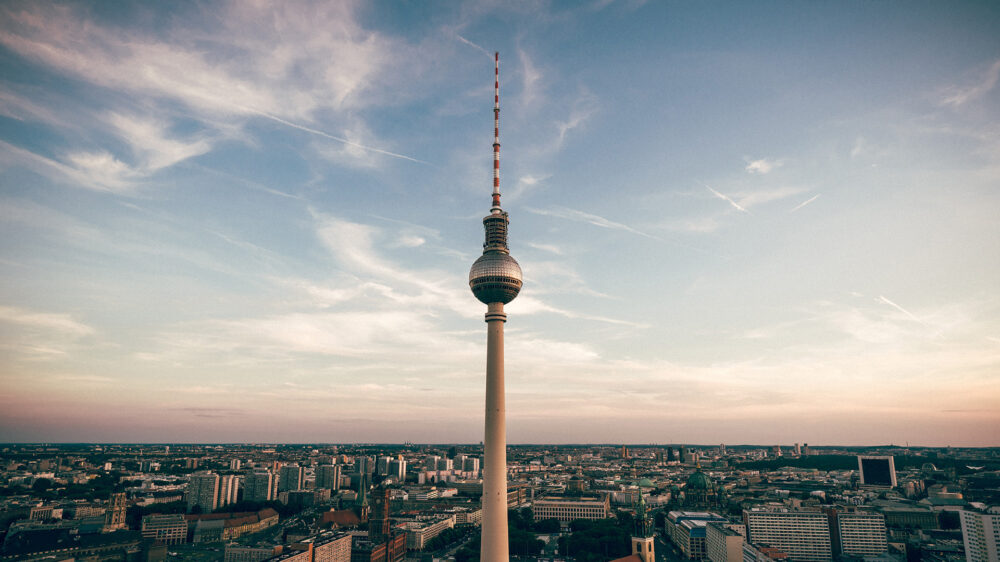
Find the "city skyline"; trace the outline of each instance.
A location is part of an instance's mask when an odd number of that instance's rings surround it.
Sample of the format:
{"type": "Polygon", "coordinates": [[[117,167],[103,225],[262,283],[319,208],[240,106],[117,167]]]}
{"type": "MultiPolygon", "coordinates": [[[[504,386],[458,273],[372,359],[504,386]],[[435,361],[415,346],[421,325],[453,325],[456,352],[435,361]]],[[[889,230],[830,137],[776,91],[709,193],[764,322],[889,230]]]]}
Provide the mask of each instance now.
{"type": "Polygon", "coordinates": [[[7,3],[0,11],[0,268],[0,442],[360,442],[475,443],[482,440],[483,369],[482,306],[469,292],[465,273],[480,250],[483,198],[491,183],[489,130],[493,51],[504,53],[504,209],[516,215],[510,242],[524,273],[525,289],[507,308],[508,443],[801,443],[843,445],[997,446],[1000,442],[1000,203],[1000,7],[991,4],[697,5],[600,1],[589,4],[473,2],[436,6],[341,2],[330,5],[7,3]]]}

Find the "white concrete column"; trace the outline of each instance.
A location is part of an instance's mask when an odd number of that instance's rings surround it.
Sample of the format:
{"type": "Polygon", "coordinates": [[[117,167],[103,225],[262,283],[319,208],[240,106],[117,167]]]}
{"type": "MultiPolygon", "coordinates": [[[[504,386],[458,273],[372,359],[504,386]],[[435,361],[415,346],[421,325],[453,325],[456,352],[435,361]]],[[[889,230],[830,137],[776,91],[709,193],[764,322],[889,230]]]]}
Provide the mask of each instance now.
{"type": "Polygon", "coordinates": [[[481,549],[481,562],[509,562],[507,505],[504,364],[504,352],[503,337],[506,318],[502,303],[489,303],[486,318],[488,326],[486,395],[483,494],[482,498],[483,514],[481,549]]]}

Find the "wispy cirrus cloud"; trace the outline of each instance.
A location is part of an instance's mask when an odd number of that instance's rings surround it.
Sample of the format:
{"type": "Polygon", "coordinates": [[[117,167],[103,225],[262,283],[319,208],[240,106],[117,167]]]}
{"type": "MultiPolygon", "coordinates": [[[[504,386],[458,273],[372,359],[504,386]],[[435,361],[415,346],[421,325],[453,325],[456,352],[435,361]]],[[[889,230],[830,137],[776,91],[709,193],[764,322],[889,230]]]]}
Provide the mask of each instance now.
{"type": "Polygon", "coordinates": [[[617,230],[627,232],[655,240],[660,240],[657,237],[639,230],[623,223],[616,222],[600,216],[582,211],[563,207],[553,207],[548,209],[526,208],[527,211],[538,215],[551,216],[568,220],[590,224],[604,229],[617,230]]]}
{"type": "MultiPolygon", "coordinates": [[[[37,156],[48,161],[50,169],[86,186],[122,192],[161,169],[210,151],[219,139],[232,138],[248,118],[261,118],[344,145],[343,158],[369,163],[373,154],[416,162],[422,160],[390,150],[358,123],[357,110],[373,103],[371,94],[383,87],[387,69],[402,64],[390,54],[397,48],[394,40],[365,29],[357,21],[352,2],[320,6],[272,6],[231,3],[200,14],[204,27],[164,28],[153,34],[110,26],[91,20],[86,12],[76,6],[24,4],[3,9],[4,25],[0,25],[0,44],[26,58],[85,83],[130,95],[131,109],[116,110],[94,120],[106,122],[105,132],[124,140],[132,149],[131,159],[101,141],[79,139],[73,147],[57,158],[37,156]],[[186,139],[170,132],[178,103],[185,107],[184,118],[195,117],[208,132],[186,139]],[[203,47],[206,41],[226,51],[226,57],[214,56],[203,47]]],[[[70,126],[79,116],[66,109],[26,104],[5,94],[4,112],[70,126]]],[[[22,147],[21,157],[34,153],[22,147]]]]}
{"type": "Polygon", "coordinates": [[[978,82],[970,86],[963,87],[953,86],[948,89],[948,93],[941,101],[941,105],[955,107],[959,107],[980,98],[991,91],[996,85],[1000,79],[1000,60],[997,60],[984,72],[978,82]]]}

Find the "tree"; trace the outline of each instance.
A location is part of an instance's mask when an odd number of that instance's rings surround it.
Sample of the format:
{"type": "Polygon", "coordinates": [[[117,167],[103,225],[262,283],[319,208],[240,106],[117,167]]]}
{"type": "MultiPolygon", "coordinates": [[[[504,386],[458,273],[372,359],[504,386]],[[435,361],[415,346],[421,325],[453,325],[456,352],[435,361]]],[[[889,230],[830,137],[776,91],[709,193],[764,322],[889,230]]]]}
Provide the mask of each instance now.
{"type": "Polygon", "coordinates": [[[52,486],[52,481],[46,478],[37,478],[32,485],[32,489],[35,493],[39,494],[43,494],[49,490],[52,486]]]}

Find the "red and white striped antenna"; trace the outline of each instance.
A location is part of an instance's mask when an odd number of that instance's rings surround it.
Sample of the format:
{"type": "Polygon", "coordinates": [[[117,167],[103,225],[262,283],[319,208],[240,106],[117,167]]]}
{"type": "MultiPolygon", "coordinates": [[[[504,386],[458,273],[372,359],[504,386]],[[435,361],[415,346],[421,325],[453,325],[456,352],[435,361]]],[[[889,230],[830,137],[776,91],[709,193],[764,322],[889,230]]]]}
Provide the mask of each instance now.
{"type": "Polygon", "coordinates": [[[495,105],[494,110],[495,124],[493,150],[494,156],[494,171],[491,214],[498,214],[502,212],[500,205],[500,191],[499,158],[500,143],[499,140],[499,114],[500,110],[499,99],[499,53],[495,51],[495,105]]]}

